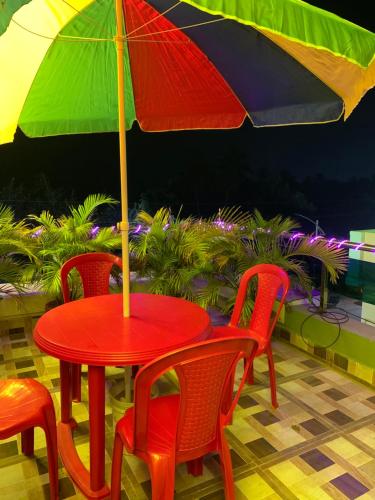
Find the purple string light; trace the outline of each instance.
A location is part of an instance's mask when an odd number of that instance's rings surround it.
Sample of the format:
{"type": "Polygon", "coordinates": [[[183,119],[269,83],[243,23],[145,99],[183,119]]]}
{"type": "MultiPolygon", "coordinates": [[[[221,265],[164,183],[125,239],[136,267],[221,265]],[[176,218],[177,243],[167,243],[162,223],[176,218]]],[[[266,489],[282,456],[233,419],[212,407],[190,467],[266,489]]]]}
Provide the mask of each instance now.
{"type": "Polygon", "coordinates": [[[303,237],[304,235],[304,233],[298,232],[294,234],[290,237],[290,240],[292,240],[303,237]]]}
{"type": "Polygon", "coordinates": [[[309,241],[309,244],[312,244],[319,239],[323,238],[321,237],[323,236],[316,236],[312,237],[309,241]]]}
{"type": "MultiPolygon", "coordinates": [[[[236,226],[232,224],[227,224],[223,221],[221,219],[217,219],[212,223],[218,227],[227,231],[231,231],[236,226]]],[[[246,229],[243,227],[239,228],[242,229],[246,229]]]]}
{"type": "Polygon", "coordinates": [[[342,247],[342,245],[348,242],[350,240],[344,239],[346,240],[341,240],[343,241],[339,242],[336,248],[338,249],[342,247]]]}
{"type": "Polygon", "coordinates": [[[358,251],[361,247],[365,245],[365,243],[363,242],[361,243],[354,248],[354,250],[357,250],[358,251]]]}
{"type": "MultiPolygon", "coordinates": [[[[328,239],[320,235],[311,237],[308,241],[309,244],[312,244],[320,239],[326,242],[328,248],[335,244],[337,249],[341,249],[345,244],[345,248],[349,248],[353,251],[361,251],[359,250],[367,244],[362,242],[351,248],[349,246],[355,244],[346,239],[340,241],[333,237],[328,239]]],[[[238,227],[234,224],[227,224],[219,218],[214,221],[213,224],[227,231],[231,231],[238,227]]],[[[151,227],[144,228],[141,224],[138,224],[132,234],[138,234],[142,232],[148,233],[151,231],[151,227]]],[[[295,232],[288,237],[290,241],[307,237],[308,236],[301,232],[295,232]]],[[[90,231],[90,237],[95,238],[100,230],[100,226],[96,225],[90,231]]],[[[272,232],[270,228],[265,229],[260,228],[252,230],[253,235],[259,232],[270,234],[272,232]]],[[[43,228],[39,228],[31,234],[31,238],[37,238],[43,233],[43,228]]],[[[165,231],[170,227],[170,223],[166,223],[162,230],[165,231]]],[[[117,226],[110,226],[113,232],[117,231],[117,226]]],[[[246,226],[240,226],[239,230],[245,230],[246,226]]],[[[375,248],[368,250],[375,254],[375,248]]],[[[287,232],[283,230],[282,234],[287,234],[287,232]]],[[[201,219],[198,224],[202,224],[201,219]]]]}
{"type": "Polygon", "coordinates": [[[33,233],[32,233],[31,237],[33,238],[37,238],[38,237],[42,234],[43,230],[42,228],[41,228],[37,230],[33,233]]]}
{"type": "Polygon", "coordinates": [[[98,226],[94,226],[90,231],[90,235],[93,239],[96,235],[97,237],[98,231],[99,233],[100,227],[98,226]]]}

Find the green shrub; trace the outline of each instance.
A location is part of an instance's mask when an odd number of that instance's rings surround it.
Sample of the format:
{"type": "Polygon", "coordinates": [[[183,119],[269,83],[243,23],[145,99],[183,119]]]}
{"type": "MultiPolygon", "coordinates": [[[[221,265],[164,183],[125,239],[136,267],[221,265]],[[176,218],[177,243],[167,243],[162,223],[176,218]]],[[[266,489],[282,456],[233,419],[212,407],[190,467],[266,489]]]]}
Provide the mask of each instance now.
{"type": "MultiPolygon", "coordinates": [[[[312,257],[322,262],[326,268],[331,281],[335,282],[340,274],[346,270],[346,250],[328,246],[324,241],[310,237],[302,238],[290,238],[289,235],[297,230],[299,226],[294,220],[278,215],[268,221],[256,209],[253,214],[245,213],[234,207],[221,210],[212,218],[205,220],[189,217],[185,219],[174,218],[168,209],[162,208],[153,216],[143,211],[138,214],[137,221],[143,229],[134,234],[130,246],[132,261],[132,268],[137,271],[139,277],[146,277],[149,281],[149,292],[182,297],[196,302],[206,308],[210,306],[218,308],[225,314],[229,314],[233,307],[240,279],[245,270],[259,263],[271,263],[279,266],[288,272],[294,284],[310,295],[312,288],[312,279],[309,273],[307,260],[312,257]]],[[[245,315],[249,314],[252,308],[251,290],[245,309],[245,315]]]]}
{"type": "Polygon", "coordinates": [[[55,301],[62,302],[60,271],[62,264],[72,257],[86,252],[111,252],[121,248],[121,236],[114,228],[108,227],[99,228],[95,222],[95,216],[99,207],[116,203],[111,197],[99,194],[95,194],[87,197],[77,208],[71,207],[69,214],[56,218],[47,211],[43,211],[40,215],[30,215],[29,219],[34,223],[32,238],[35,242],[35,261],[29,264],[24,274],[25,279],[37,283],[43,291],[51,295],[55,301]]]}
{"type": "MultiPolygon", "coordinates": [[[[221,224],[211,224],[211,233],[207,250],[206,258],[212,262],[214,270],[210,277],[208,285],[199,292],[199,302],[204,306],[219,306],[224,314],[229,314],[233,308],[240,280],[245,270],[257,264],[266,263],[275,264],[287,271],[291,278],[293,286],[301,288],[311,297],[312,279],[309,272],[308,261],[311,257],[318,260],[325,266],[332,284],[336,282],[340,274],[346,270],[347,264],[347,252],[343,249],[339,249],[328,246],[324,240],[310,236],[302,238],[290,238],[291,234],[296,232],[299,227],[298,223],[290,218],[279,215],[267,220],[256,210],[251,214],[234,213],[238,221],[233,221],[233,209],[219,213],[221,224]],[[224,287],[228,290],[226,301],[222,301],[218,291],[224,287]]],[[[249,314],[252,308],[252,295],[250,290],[249,299],[245,307],[245,315],[249,314]]]]}
{"type": "Polygon", "coordinates": [[[161,208],[152,216],[144,211],[140,211],[135,221],[142,226],[142,231],[133,233],[129,246],[131,257],[131,268],[137,272],[138,277],[149,279],[148,290],[152,293],[181,297],[194,301],[195,297],[194,280],[207,272],[207,263],[205,259],[206,241],[202,236],[202,232],[198,221],[191,217],[184,219],[172,217],[169,209],[161,208]]]}
{"type": "Polygon", "coordinates": [[[11,293],[15,290],[19,292],[23,290],[22,281],[22,277],[27,263],[33,256],[33,243],[28,236],[29,230],[24,220],[17,222],[16,223],[12,209],[4,205],[0,205],[0,293],[11,293]]]}

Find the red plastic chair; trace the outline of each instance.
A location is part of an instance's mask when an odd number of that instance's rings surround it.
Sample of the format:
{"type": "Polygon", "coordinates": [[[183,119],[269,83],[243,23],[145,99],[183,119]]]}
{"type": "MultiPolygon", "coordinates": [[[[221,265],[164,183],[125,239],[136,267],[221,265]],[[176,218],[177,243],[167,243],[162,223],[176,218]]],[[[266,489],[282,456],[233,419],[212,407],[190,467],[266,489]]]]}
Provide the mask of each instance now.
{"type": "Polygon", "coordinates": [[[174,498],[174,485],[175,465],[182,462],[187,462],[189,472],[195,475],[202,474],[202,459],[205,454],[215,451],[219,451],[224,480],[226,498],[231,500],[235,498],[230,452],[224,436],[224,427],[231,418],[245,380],[246,370],[236,395],[228,411],[223,413],[223,398],[233,370],[240,359],[247,359],[247,367],[251,364],[256,351],[257,343],[252,338],[236,338],[210,340],[180,349],[162,356],[143,367],[138,373],[135,380],[134,404],[117,423],[113,450],[111,498],[116,500],[120,499],[123,446],[148,464],[152,485],[152,500],[169,500],[174,498]],[[151,386],[161,375],[172,368],[177,372],[181,393],[150,399],[151,386]]]}
{"type": "MultiPolygon", "coordinates": [[[[71,270],[75,268],[80,275],[82,283],[84,298],[100,295],[104,295],[109,293],[109,288],[110,276],[112,268],[115,265],[122,269],[122,262],[121,258],[109,253],[86,253],[72,258],[65,262],[61,268],[60,272],[63,296],[65,303],[70,302],[71,298],[68,276],[71,270]]],[[[72,397],[74,401],[81,402],[81,365],[74,364],[72,371],[72,397]]]]}
{"type": "MultiPolygon", "coordinates": [[[[265,353],[268,357],[268,361],[272,404],[274,408],[278,407],[276,391],[276,377],[272,353],[271,338],[274,329],[277,322],[289,288],[290,284],[289,278],[286,272],[278,266],[271,264],[260,264],[254,266],[246,271],[242,276],[233,312],[229,324],[225,326],[212,327],[212,338],[222,338],[238,334],[248,336],[257,340],[258,344],[257,357],[265,353]],[[258,280],[257,291],[253,310],[248,328],[241,328],[240,324],[243,307],[247,294],[249,283],[256,276],[258,280]],[[277,310],[272,317],[272,314],[276,299],[280,302],[277,310]],[[281,288],[281,296],[278,297],[278,293],[281,288]]],[[[253,367],[251,366],[249,370],[247,381],[249,384],[253,384],[253,367]]]]}
{"type": "Polygon", "coordinates": [[[6,380],[0,380],[0,439],[6,439],[21,432],[21,440],[22,452],[28,456],[33,455],[34,451],[34,427],[40,427],[44,430],[46,438],[51,499],[58,499],[58,467],[55,411],[51,397],[47,389],[37,381],[30,379],[8,379],[6,380]]]}

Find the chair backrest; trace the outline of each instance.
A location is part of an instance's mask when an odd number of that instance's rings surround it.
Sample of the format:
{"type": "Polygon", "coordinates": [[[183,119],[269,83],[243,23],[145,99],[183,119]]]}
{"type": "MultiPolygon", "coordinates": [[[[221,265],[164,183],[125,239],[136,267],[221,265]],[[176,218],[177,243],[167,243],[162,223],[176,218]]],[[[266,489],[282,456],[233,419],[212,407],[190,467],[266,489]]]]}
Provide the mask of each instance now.
{"type": "Polygon", "coordinates": [[[135,379],[134,396],[135,405],[134,412],[134,449],[138,451],[146,451],[149,414],[149,406],[151,386],[162,374],[171,369],[175,369],[179,380],[180,392],[180,402],[175,445],[176,456],[194,453],[196,457],[205,453],[218,437],[220,423],[225,424],[230,418],[240,394],[248,368],[252,362],[257,346],[257,342],[249,338],[241,338],[237,336],[224,339],[209,340],[182,348],[162,356],[148,364],[139,371],[135,379]],[[236,396],[233,401],[230,409],[225,414],[223,407],[223,398],[225,390],[237,363],[242,358],[247,358],[247,366],[236,396]]]}
{"type": "Polygon", "coordinates": [[[71,297],[68,280],[69,273],[74,267],[80,275],[82,283],[84,297],[89,297],[99,295],[103,295],[109,293],[109,283],[111,270],[114,264],[122,270],[122,262],[121,258],[109,253],[86,253],[74,257],[65,262],[62,267],[60,272],[61,280],[64,302],[69,302],[71,297]]]}
{"type": "Polygon", "coordinates": [[[266,338],[270,338],[277,322],[290,285],[290,281],[286,272],[278,266],[271,264],[260,264],[252,267],[245,272],[242,276],[232,316],[229,325],[232,326],[239,326],[241,318],[244,303],[246,299],[249,284],[252,279],[257,277],[257,288],[254,306],[250,320],[249,329],[254,330],[259,334],[266,338]],[[272,314],[276,299],[280,302],[277,310],[272,317],[272,314]],[[278,294],[281,288],[281,295],[278,294]]]}

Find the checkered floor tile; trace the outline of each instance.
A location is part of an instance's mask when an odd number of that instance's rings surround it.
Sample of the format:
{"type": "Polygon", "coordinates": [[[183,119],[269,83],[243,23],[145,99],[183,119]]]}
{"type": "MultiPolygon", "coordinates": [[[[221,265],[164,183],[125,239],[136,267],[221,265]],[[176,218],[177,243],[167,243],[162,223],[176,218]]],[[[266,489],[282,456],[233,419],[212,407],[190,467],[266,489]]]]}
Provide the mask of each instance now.
{"type": "MultiPolygon", "coordinates": [[[[271,407],[268,383],[267,360],[259,357],[255,363],[255,385],[245,387],[236,410],[232,426],[228,427],[226,433],[231,450],[237,499],[287,499],[375,499],[375,391],[326,366],[291,346],[278,341],[273,346],[277,375],[279,408],[275,410],[271,407]]],[[[28,318],[10,322],[0,322],[0,377],[35,377],[50,390],[59,418],[59,369],[57,360],[42,354],[33,343],[32,330],[37,318],[28,318]]],[[[0,500],[37,500],[49,498],[47,460],[43,433],[36,429],[35,442],[35,457],[27,458],[21,454],[19,435],[0,442],[0,500]]],[[[204,474],[198,478],[187,474],[185,464],[176,468],[175,499],[218,500],[224,498],[219,459],[216,455],[208,455],[204,462],[204,474]]],[[[151,487],[147,466],[135,457],[126,455],[123,464],[123,499],[140,500],[151,498],[151,487]]],[[[106,475],[109,480],[110,473],[114,420],[120,416],[118,408],[111,405],[111,396],[121,384],[121,372],[117,369],[109,369],[107,373],[108,396],[106,410],[106,475]]],[[[79,453],[84,463],[88,464],[88,413],[87,388],[83,383],[83,402],[74,406],[74,415],[78,423],[75,439],[79,453]]],[[[59,475],[61,499],[83,499],[60,464],[59,475]]],[[[159,382],[158,391],[164,393],[176,389],[172,375],[159,382]]]]}

